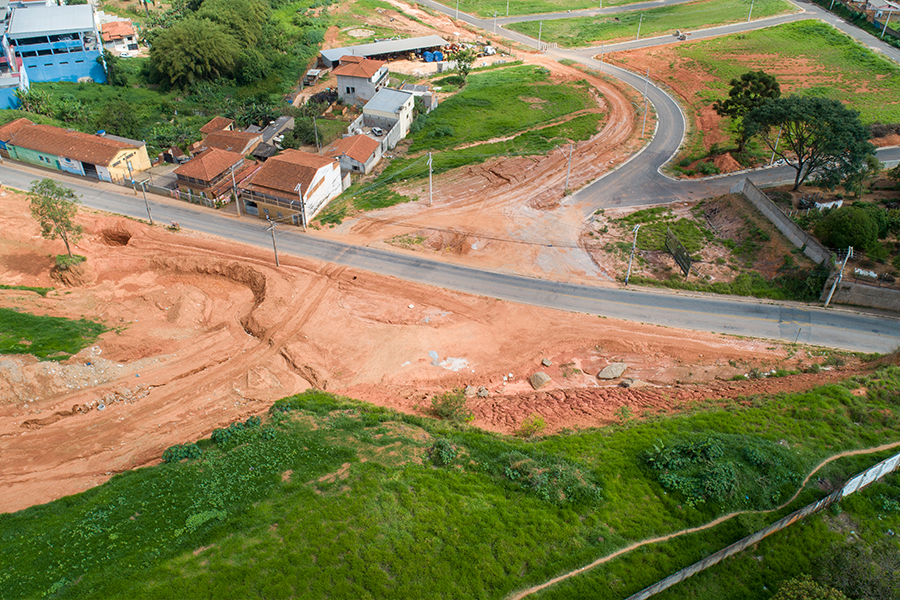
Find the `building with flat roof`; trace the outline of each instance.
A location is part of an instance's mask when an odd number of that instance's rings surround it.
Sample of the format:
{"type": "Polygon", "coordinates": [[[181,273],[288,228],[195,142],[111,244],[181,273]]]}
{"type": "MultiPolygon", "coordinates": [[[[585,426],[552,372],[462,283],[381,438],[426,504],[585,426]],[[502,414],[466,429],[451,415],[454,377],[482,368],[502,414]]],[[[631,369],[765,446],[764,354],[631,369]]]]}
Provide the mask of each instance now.
{"type": "Polygon", "coordinates": [[[94,7],[89,4],[70,6],[40,6],[12,9],[5,35],[15,54],[21,61],[29,80],[33,82],[56,81],[76,81],[90,79],[98,83],[106,83],[105,68],[96,61],[102,56],[101,37],[96,25],[94,7]]]}
{"type": "Polygon", "coordinates": [[[342,56],[358,56],[371,59],[386,60],[397,58],[407,58],[409,54],[419,55],[428,50],[438,50],[449,44],[444,39],[436,35],[396,40],[390,40],[354,46],[321,50],[319,56],[319,63],[328,68],[332,68],[341,63],[342,56]]]}

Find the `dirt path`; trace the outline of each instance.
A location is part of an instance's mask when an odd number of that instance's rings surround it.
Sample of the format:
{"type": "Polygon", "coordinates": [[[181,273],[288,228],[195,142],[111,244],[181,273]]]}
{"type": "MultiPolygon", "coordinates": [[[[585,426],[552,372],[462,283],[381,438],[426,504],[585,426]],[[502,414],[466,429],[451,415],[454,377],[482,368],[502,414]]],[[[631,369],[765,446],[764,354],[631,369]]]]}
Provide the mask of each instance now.
{"type": "Polygon", "coordinates": [[[599,559],[585,566],[554,578],[544,583],[522,591],[510,596],[510,600],[518,600],[593,568],[641,547],[670,540],[674,538],[712,528],[736,516],[743,514],[766,514],[779,511],[792,503],[799,495],[813,476],[826,465],[841,458],[852,456],[876,453],[895,448],[900,447],[900,441],[884,444],[876,447],[842,452],[827,458],[818,464],[806,477],[793,495],[786,502],[775,508],[767,510],[757,511],[748,510],[729,513],[701,526],[686,529],[663,536],[637,542],[599,559]]]}

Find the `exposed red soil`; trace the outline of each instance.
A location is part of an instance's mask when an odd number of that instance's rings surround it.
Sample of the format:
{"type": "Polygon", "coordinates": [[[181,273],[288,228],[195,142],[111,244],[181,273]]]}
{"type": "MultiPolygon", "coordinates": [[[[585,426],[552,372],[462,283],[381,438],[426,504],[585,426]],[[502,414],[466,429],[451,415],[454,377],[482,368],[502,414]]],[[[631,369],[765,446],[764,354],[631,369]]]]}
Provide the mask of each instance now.
{"type": "MultiPolygon", "coordinates": [[[[157,462],[166,447],[204,437],[233,420],[264,413],[274,400],[315,386],[406,411],[425,412],[430,395],[467,384],[489,388],[490,397],[473,399],[477,427],[509,434],[531,413],[543,414],[551,430],[602,425],[613,420],[616,408],[627,403],[635,414],[673,410],[701,398],[731,398],[738,394],[801,388],[839,377],[832,374],[703,387],[703,383],[747,372],[751,366],[792,365],[816,359],[774,343],[623,322],[520,305],[428,287],[343,267],[284,256],[281,269],[274,268],[269,252],[198,234],[173,233],[126,219],[81,211],[78,218],[87,234],[76,250],[87,257],[89,268],[80,286],[58,289],[43,298],[31,292],[0,290],[0,305],[30,312],[101,321],[116,329],[63,363],[39,362],[30,357],[8,356],[0,359],[0,476],[5,492],[0,499],[0,510],[13,511],[96,486],[117,472],[157,462]],[[625,377],[636,377],[652,387],[623,390],[593,377],[601,367],[616,360],[630,365],[625,377]],[[554,382],[537,394],[524,379],[539,369],[548,372],[554,382]],[[541,367],[541,358],[549,358],[555,366],[541,367]]],[[[0,217],[0,280],[8,285],[61,286],[50,278],[51,257],[62,250],[62,242],[43,240],[22,195],[1,191],[4,210],[0,217]]]]}

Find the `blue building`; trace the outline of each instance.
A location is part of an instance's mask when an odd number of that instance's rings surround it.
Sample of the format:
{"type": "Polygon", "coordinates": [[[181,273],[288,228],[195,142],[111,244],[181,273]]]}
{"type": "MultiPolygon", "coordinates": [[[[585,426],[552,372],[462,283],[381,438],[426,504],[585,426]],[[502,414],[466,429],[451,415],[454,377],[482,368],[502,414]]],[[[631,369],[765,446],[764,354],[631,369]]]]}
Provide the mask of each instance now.
{"type": "Polygon", "coordinates": [[[105,68],[96,60],[102,56],[102,45],[92,4],[69,6],[31,6],[23,8],[13,8],[7,25],[6,37],[16,57],[21,60],[22,68],[31,82],[60,81],[78,81],[88,78],[98,83],[106,83],[105,68]]]}

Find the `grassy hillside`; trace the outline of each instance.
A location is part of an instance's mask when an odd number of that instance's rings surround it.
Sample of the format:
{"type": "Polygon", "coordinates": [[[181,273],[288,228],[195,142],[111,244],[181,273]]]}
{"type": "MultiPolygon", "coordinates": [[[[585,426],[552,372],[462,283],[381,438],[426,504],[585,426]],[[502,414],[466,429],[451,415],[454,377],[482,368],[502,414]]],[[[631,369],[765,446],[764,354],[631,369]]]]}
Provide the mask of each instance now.
{"type": "MultiPolygon", "coordinates": [[[[168,463],[123,474],[88,492],[0,517],[0,580],[5,598],[211,598],[215,597],[386,598],[496,598],[588,563],[634,541],[704,523],[731,509],[769,509],[792,493],[802,475],[823,458],[848,448],[869,447],[900,437],[900,368],[890,367],[872,375],[806,393],[745,400],[692,409],[672,418],[647,414],[616,427],[531,439],[507,438],[444,421],[407,416],[315,391],[278,402],[261,422],[255,418],[213,433],[212,438],[167,450],[168,463]],[[697,451],[707,458],[684,465],[653,466],[697,451]]],[[[776,513],[727,522],[699,543],[682,541],[628,555],[601,587],[592,573],[572,584],[593,583],[591,596],[619,598],[650,583],[676,565],[682,565],[780,516],[776,513]]],[[[800,498],[803,502],[825,494],[815,485],[800,498]]]]}

